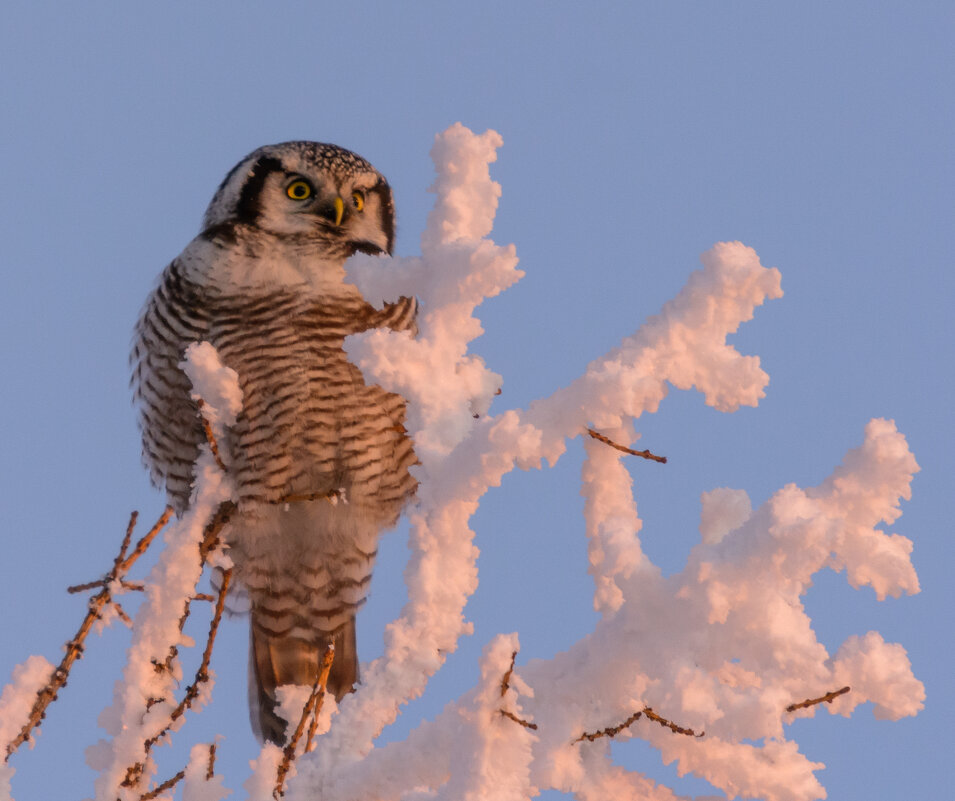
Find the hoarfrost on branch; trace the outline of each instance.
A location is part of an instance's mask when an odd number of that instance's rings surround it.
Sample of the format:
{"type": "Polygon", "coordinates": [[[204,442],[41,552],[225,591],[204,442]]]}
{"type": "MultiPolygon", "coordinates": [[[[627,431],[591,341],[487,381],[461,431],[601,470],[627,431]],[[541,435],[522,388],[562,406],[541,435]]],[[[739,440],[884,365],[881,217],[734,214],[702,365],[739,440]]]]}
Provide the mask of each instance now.
{"type": "MultiPolygon", "coordinates": [[[[873,632],[850,636],[832,656],[817,638],[801,601],[815,573],[825,568],[844,570],[852,587],[870,586],[880,599],[919,591],[908,538],[879,528],[896,522],[918,466],[892,420],[875,419],[866,424],[862,441],[818,487],[787,485],[754,511],[745,491],[719,488],[702,495],[701,537],[680,573],[665,578],[643,551],[631,478],[620,452],[584,435],[584,524],[598,620],[594,630],[561,654],[511,670],[518,634],[500,634],[484,647],[479,684],[401,741],[375,748],[375,739],[424,688],[470,627],[463,612],[477,585],[477,552],[469,522],[483,495],[513,469],[539,469],[560,459],[570,440],[593,428],[627,446],[637,438],[633,421],[658,409],[670,386],[701,392],[707,404],[725,412],[759,403],[769,379],[756,356],[740,354],[726,339],[767,300],[782,297],[779,271],[762,266],[755,251],[735,241],[711,247],[676,297],[570,384],[524,408],[488,413],[502,380],[467,348],[483,331],[475,308],[521,279],[514,247],[494,244],[490,235],[501,189],[488,174],[502,140],[493,130],[478,136],[457,123],[435,139],[436,201],[421,239],[420,257],[385,259],[357,256],[348,263],[349,277],[372,303],[414,294],[420,301],[419,336],[379,329],[348,338],[346,350],[368,379],[404,396],[420,463],[418,500],[410,510],[412,555],[406,570],[409,602],[385,632],[385,655],[365,667],[358,691],[342,700],[316,749],[295,761],[285,799],[525,799],[551,787],[585,799],[675,799],[671,790],[612,762],[608,737],[581,740],[580,736],[636,719],[615,736],[644,738],[683,774],[691,771],[727,794],[775,801],[808,801],[826,796],[811,763],[786,736],[787,722],[815,714],[815,705],[786,712],[792,702],[851,684],[826,705],[831,713],[849,715],[858,704],[873,701],[876,717],[894,719],[919,712],[925,696],[902,647],[873,632]],[[683,736],[636,712],[649,708],[703,737],[683,736]]],[[[167,533],[167,544],[136,622],[126,667],[100,723],[112,737],[89,749],[89,763],[99,770],[97,797],[115,799],[127,766],[144,759],[142,744],[164,720],[168,700],[147,706],[148,699],[170,699],[176,675],[157,673],[151,665],[182,640],[176,622],[199,577],[200,561],[193,560],[204,526],[231,490],[208,450],[203,448],[192,509],[167,533]]],[[[198,392],[212,407],[207,418],[215,429],[230,422],[242,402],[226,369],[206,344],[194,348],[188,363],[198,392]]],[[[243,787],[252,799],[270,799],[280,750],[267,744],[243,787]]],[[[185,774],[189,797],[222,797],[221,781],[201,789],[201,750],[195,750],[185,774]]],[[[13,695],[28,695],[35,683],[19,681],[0,703],[19,711],[13,695]]]]}

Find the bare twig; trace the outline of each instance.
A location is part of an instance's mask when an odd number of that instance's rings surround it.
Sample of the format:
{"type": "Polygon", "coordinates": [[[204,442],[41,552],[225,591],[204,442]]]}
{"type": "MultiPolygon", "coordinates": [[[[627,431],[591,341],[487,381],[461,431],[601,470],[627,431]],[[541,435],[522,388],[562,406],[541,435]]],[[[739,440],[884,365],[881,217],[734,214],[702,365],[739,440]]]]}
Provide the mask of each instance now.
{"type": "Polygon", "coordinates": [[[509,711],[501,708],[499,711],[501,715],[517,723],[526,728],[533,730],[537,730],[539,725],[521,718],[509,711]]]}
{"type": "Polygon", "coordinates": [[[681,727],[660,716],[649,707],[634,713],[621,723],[615,726],[606,728],[599,731],[582,734],[572,742],[577,743],[586,740],[591,742],[602,737],[614,738],[619,733],[633,724],[643,715],[676,733],[699,738],[704,736],[705,732],[696,733],[693,729],[681,727]]]}
{"type": "Polygon", "coordinates": [[[312,717],[311,723],[304,751],[310,750],[312,738],[317,727],[317,721],[323,704],[328,678],[334,657],[334,643],[329,643],[324,653],[320,670],[312,691],[303,708],[302,714],[293,736],[283,750],[283,758],[278,768],[275,786],[273,792],[273,798],[277,799],[284,795],[284,787],[286,778],[291,765],[295,759],[297,747],[305,728],[306,722],[312,717]]]}
{"type": "Polygon", "coordinates": [[[178,773],[155,788],[141,795],[139,801],[149,801],[156,798],[164,792],[173,787],[185,777],[185,770],[180,770],[178,773]]]}
{"type": "Polygon", "coordinates": [[[510,665],[508,669],[503,676],[500,689],[500,694],[502,698],[508,690],[510,685],[509,682],[514,670],[517,653],[515,650],[512,654],[510,665]]]}
{"type": "Polygon", "coordinates": [[[101,579],[76,585],[72,585],[67,588],[67,592],[70,594],[75,594],[97,588],[103,588],[107,583],[105,579],[101,579]]]}
{"type": "MultiPolygon", "coordinates": [[[[503,676],[500,687],[500,696],[504,697],[510,687],[510,680],[513,674],[516,658],[518,651],[513,651],[509,667],[503,676]]],[[[528,729],[537,730],[538,725],[521,718],[512,712],[502,708],[498,710],[501,715],[515,722],[528,729]]]]}
{"type": "Polygon", "coordinates": [[[650,707],[646,707],[642,712],[650,719],[678,734],[699,738],[705,736],[705,731],[701,731],[698,735],[693,729],[681,727],[674,723],[656,714],[650,707]]]}
{"type": "Polygon", "coordinates": [[[100,583],[92,586],[102,586],[102,590],[89,600],[87,613],[76,634],[65,646],[66,652],[47,684],[39,690],[28,720],[15,739],[6,746],[5,762],[24,743],[29,741],[32,730],[44,719],[47,707],[57,698],[58,691],[65,686],[73,663],[82,656],[85,641],[95,621],[101,617],[103,608],[113,601],[110,589],[111,584],[122,577],[145,550],[158,532],[168,522],[173,510],[168,507],[151,530],[140,540],[132,554],[127,557],[127,552],[138,514],[133,511],[118,554],[109,573],[100,583]]]}
{"type": "MultiPolygon", "coordinates": [[[[67,592],[71,594],[75,594],[89,590],[106,586],[111,582],[105,578],[77,585],[73,585],[67,588],[67,592]]],[[[141,592],[145,590],[144,585],[140,582],[132,582],[120,578],[119,583],[122,588],[129,591],[134,591],[141,592]]]]}
{"type": "MultiPolygon", "coordinates": [[[[157,733],[144,742],[144,755],[148,756],[151,749],[173,726],[178,719],[190,708],[199,694],[200,686],[210,680],[208,671],[218,627],[224,610],[225,599],[232,576],[232,568],[222,572],[222,579],[206,645],[193,682],[188,686],[182,700],[171,713],[165,726],[157,733]]],[[[143,772],[143,762],[138,762],[128,768],[122,786],[135,786],[143,772]]],[[[164,670],[169,668],[168,659],[166,665],[153,663],[157,670],[164,670]]]]}
{"type": "MultiPolygon", "coordinates": [[[[325,650],[319,675],[315,686],[303,712],[307,714],[311,705],[312,718],[306,740],[305,751],[310,751],[312,747],[312,741],[316,732],[319,718],[327,688],[327,683],[334,657],[334,646],[331,642],[325,650]]],[[[292,741],[295,742],[301,735],[302,720],[301,720],[292,741]]]]}
{"type": "Polygon", "coordinates": [[[235,502],[229,501],[223,501],[218,507],[215,514],[212,519],[207,525],[204,532],[203,541],[200,547],[200,557],[204,566],[209,554],[219,545],[219,535],[222,529],[230,519],[236,508],[235,502]]]}
{"type": "Polygon", "coordinates": [[[585,428],[586,432],[593,438],[613,448],[625,453],[661,463],[667,463],[667,457],[659,456],[652,453],[648,450],[639,451],[619,444],[602,434],[590,428],[585,428]]]}
{"type": "Polygon", "coordinates": [[[808,699],[798,703],[793,703],[786,708],[786,712],[793,712],[802,708],[807,708],[824,702],[831,703],[836,698],[849,692],[851,688],[847,685],[837,690],[832,691],[819,698],[812,699],[808,699]]]}
{"type": "Polygon", "coordinates": [[[127,627],[132,627],[132,621],[121,605],[118,601],[113,601],[112,605],[115,610],[117,614],[127,627]]]}
{"type": "Polygon", "coordinates": [[[208,781],[212,780],[215,774],[214,771],[215,767],[216,751],[217,747],[215,741],[209,745],[209,754],[208,765],[206,775],[206,780],[208,781]]]}
{"type": "Polygon", "coordinates": [[[197,403],[204,432],[212,454],[217,465],[222,472],[226,472],[226,467],[220,455],[219,449],[211,424],[203,412],[205,405],[204,399],[198,398],[197,403]]]}
{"type": "Polygon", "coordinates": [[[618,725],[613,727],[609,727],[599,731],[589,733],[587,732],[582,733],[577,739],[572,742],[576,743],[585,740],[592,742],[602,737],[607,737],[612,738],[635,722],[643,715],[642,710],[634,713],[624,721],[618,725]]]}
{"type": "Polygon", "coordinates": [[[147,550],[152,541],[159,532],[166,524],[172,516],[174,511],[172,507],[167,506],[163,513],[151,529],[137,543],[132,553],[120,562],[113,578],[120,577],[126,573],[140,556],[147,550]]]}
{"type": "MultiPolygon", "coordinates": [[[[159,785],[155,788],[141,795],[139,801],[150,801],[173,787],[185,777],[185,768],[159,785]]],[[[206,780],[209,781],[214,777],[214,768],[216,752],[216,745],[214,742],[209,745],[209,760],[206,775],[206,780]]]]}

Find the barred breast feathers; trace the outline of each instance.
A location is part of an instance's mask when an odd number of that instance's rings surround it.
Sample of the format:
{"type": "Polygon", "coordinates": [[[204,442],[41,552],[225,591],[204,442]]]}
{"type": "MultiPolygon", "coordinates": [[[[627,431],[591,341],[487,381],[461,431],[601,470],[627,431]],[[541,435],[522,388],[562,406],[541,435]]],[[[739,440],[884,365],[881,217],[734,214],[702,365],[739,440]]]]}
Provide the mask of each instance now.
{"type": "Polygon", "coordinates": [[[344,283],[344,268],[315,259],[312,249],[294,241],[268,259],[233,230],[200,236],[163,273],[140,318],[131,355],[133,388],[143,433],[143,459],[155,484],[163,485],[179,512],[187,505],[192,479],[192,467],[204,436],[188,381],[178,366],[186,347],[193,341],[208,340],[219,349],[223,362],[237,371],[247,405],[235,427],[233,447],[240,490],[246,502],[277,502],[287,495],[335,491],[348,484],[368,487],[374,492],[384,492],[387,507],[405,500],[415,487],[402,476],[415,459],[403,429],[404,403],[400,397],[364,383],[359,371],[347,361],[341,346],[346,335],[381,326],[416,333],[417,300],[404,297],[378,311],[365,302],[354,286],[344,283]]]}

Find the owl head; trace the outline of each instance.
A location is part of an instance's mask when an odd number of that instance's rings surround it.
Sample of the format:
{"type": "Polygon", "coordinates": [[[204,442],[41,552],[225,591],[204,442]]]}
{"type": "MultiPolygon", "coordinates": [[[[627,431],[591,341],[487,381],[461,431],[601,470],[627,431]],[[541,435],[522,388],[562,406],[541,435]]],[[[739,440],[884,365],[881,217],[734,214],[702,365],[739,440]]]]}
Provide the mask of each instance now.
{"type": "Polygon", "coordinates": [[[204,230],[224,225],[247,225],[278,236],[309,236],[343,246],[346,256],[359,251],[372,254],[392,253],[395,227],[392,191],[385,178],[366,160],[352,152],[333,145],[307,141],[293,141],[259,148],[238,163],[228,174],[220,185],[205,213],[204,230]]]}

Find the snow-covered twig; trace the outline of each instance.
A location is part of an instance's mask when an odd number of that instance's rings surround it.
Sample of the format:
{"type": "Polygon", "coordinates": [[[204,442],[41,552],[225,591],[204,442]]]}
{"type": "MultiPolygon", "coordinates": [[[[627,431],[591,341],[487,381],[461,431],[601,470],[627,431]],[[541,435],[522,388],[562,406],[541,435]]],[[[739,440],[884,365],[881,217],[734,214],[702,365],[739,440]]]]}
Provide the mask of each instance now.
{"type": "MultiPolygon", "coordinates": [[[[205,648],[193,682],[187,688],[182,699],[170,714],[167,725],[144,741],[144,754],[147,759],[153,746],[171,730],[187,709],[191,708],[194,702],[199,695],[201,686],[210,680],[209,668],[216,636],[224,609],[225,600],[232,577],[232,568],[222,572],[218,595],[205,648]]],[[[136,786],[142,773],[145,760],[129,767],[122,786],[136,786]]]]}

